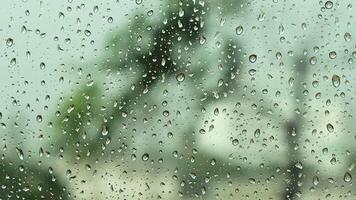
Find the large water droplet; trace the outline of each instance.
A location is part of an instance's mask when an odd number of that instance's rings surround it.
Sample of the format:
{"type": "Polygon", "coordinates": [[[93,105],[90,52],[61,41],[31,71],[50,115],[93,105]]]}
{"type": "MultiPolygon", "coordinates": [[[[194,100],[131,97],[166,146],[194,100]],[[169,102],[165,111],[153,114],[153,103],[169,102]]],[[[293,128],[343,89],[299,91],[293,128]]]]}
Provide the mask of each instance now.
{"type": "Polygon", "coordinates": [[[333,7],[333,2],[331,1],[326,1],[325,6],[325,8],[330,9],[333,7]]]}

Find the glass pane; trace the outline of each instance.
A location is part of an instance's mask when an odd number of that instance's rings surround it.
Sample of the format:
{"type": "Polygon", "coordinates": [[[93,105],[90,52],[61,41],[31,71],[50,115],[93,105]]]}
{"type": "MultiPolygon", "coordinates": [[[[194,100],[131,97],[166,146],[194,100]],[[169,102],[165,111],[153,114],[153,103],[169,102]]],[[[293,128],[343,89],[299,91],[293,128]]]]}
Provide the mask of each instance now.
{"type": "Polygon", "coordinates": [[[2,45],[0,83],[1,88],[0,123],[1,154],[0,167],[0,199],[60,199],[64,200],[81,199],[277,199],[285,200],[306,199],[356,199],[356,191],[354,187],[356,142],[354,109],[356,96],[354,60],[356,56],[355,34],[356,28],[354,0],[313,1],[255,0],[155,0],[49,1],[19,0],[3,2],[0,8],[2,45]]]}

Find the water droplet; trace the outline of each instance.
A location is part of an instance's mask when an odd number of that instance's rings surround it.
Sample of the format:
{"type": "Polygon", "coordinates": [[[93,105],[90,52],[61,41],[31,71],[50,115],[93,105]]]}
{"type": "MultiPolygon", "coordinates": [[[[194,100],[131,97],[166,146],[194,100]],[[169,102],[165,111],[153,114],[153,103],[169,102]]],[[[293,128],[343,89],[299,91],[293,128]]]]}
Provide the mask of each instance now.
{"type": "Polygon", "coordinates": [[[260,135],[260,129],[256,129],[254,133],[254,135],[257,139],[260,135]]]}
{"type": "Polygon", "coordinates": [[[13,45],[13,39],[12,38],[8,38],[7,40],[6,38],[6,44],[9,48],[10,47],[13,45]]]}
{"type": "Polygon", "coordinates": [[[237,35],[241,35],[244,31],[243,26],[239,25],[241,26],[236,27],[236,29],[235,30],[237,35]]]}
{"type": "Polygon", "coordinates": [[[252,76],[254,76],[256,74],[256,70],[255,69],[251,69],[247,72],[252,76]]]}
{"type": "Polygon", "coordinates": [[[88,30],[86,30],[85,29],[84,34],[89,37],[91,34],[92,33],[88,30]]]}
{"type": "Polygon", "coordinates": [[[16,147],[16,151],[18,156],[20,160],[23,160],[24,159],[24,155],[22,149],[16,147]]]}
{"type": "Polygon", "coordinates": [[[43,121],[41,120],[43,120],[41,115],[37,115],[36,118],[37,122],[39,122],[39,123],[43,121]]]}
{"type": "Polygon", "coordinates": [[[344,176],[344,181],[348,183],[349,182],[351,182],[352,178],[351,174],[348,172],[346,172],[344,176]]]}
{"type": "Polygon", "coordinates": [[[334,165],[338,162],[337,161],[335,157],[333,157],[330,161],[331,164],[334,165]]]}
{"type": "Polygon", "coordinates": [[[313,179],[313,183],[316,187],[319,183],[319,179],[318,176],[314,176],[313,179]]]}
{"type": "Polygon", "coordinates": [[[141,4],[143,0],[137,0],[135,1],[137,5],[140,5],[141,4]]]}
{"type": "Polygon", "coordinates": [[[249,60],[251,63],[255,63],[257,59],[257,56],[254,54],[253,54],[249,56],[249,60]]]}
{"type": "Polygon", "coordinates": [[[206,133],[205,129],[200,129],[199,132],[201,134],[205,134],[206,133]]]}
{"type": "Polygon", "coordinates": [[[210,163],[213,167],[216,163],[216,160],[215,159],[211,159],[210,163]]]}
{"type": "Polygon", "coordinates": [[[344,34],[344,38],[346,42],[352,41],[351,40],[351,34],[347,32],[344,34]]]}
{"type": "Polygon", "coordinates": [[[325,8],[330,9],[333,7],[333,2],[331,1],[326,1],[325,6],[325,8]]]}
{"type": "Polygon", "coordinates": [[[317,58],[313,56],[313,57],[310,58],[309,63],[313,65],[315,65],[317,62],[317,58]]]}
{"type": "Polygon", "coordinates": [[[216,108],[214,110],[214,115],[217,116],[219,115],[219,110],[220,109],[216,108]]]}
{"type": "Polygon", "coordinates": [[[152,16],[154,12],[153,10],[149,10],[147,13],[148,16],[152,16]]]}
{"type": "Polygon", "coordinates": [[[112,23],[113,22],[113,18],[112,17],[108,17],[107,21],[109,22],[107,23],[112,23]]]}
{"type": "Polygon", "coordinates": [[[335,59],[337,55],[338,54],[334,51],[330,51],[332,52],[329,52],[329,58],[331,59],[335,59]]]}
{"type": "Polygon", "coordinates": [[[232,140],[232,142],[233,146],[237,146],[239,144],[239,140],[237,139],[236,139],[232,140]]]}
{"type": "Polygon", "coordinates": [[[108,128],[105,124],[104,126],[103,124],[101,132],[103,136],[106,136],[108,133],[108,128]]]}
{"type": "Polygon", "coordinates": [[[185,79],[185,75],[182,73],[180,73],[176,76],[176,80],[179,82],[183,82],[185,79]]]}
{"type": "Polygon", "coordinates": [[[303,164],[301,162],[297,162],[295,165],[295,167],[299,169],[303,169],[303,164]]]}
{"type": "Polygon", "coordinates": [[[142,160],[144,161],[148,161],[149,159],[149,154],[148,153],[144,153],[142,156],[142,160]]]}
{"type": "Polygon", "coordinates": [[[45,63],[41,62],[40,65],[40,69],[43,70],[44,70],[46,66],[45,63]]]}
{"type": "Polygon", "coordinates": [[[16,58],[12,58],[10,61],[10,65],[12,66],[16,65],[17,61],[16,58]]]}
{"type": "Polygon", "coordinates": [[[334,128],[332,124],[328,123],[327,125],[327,129],[331,134],[334,130],[334,128]]]}
{"type": "Polygon", "coordinates": [[[339,76],[334,74],[332,77],[332,82],[333,86],[337,88],[338,86],[339,88],[340,82],[340,77],[339,76]]]}

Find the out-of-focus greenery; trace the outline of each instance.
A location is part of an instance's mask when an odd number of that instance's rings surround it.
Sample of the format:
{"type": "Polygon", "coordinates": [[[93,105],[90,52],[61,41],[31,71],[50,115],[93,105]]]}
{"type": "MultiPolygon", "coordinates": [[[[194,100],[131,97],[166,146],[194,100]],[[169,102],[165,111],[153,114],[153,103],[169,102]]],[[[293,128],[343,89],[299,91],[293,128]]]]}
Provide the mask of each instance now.
{"type": "MultiPolygon", "coordinates": [[[[351,52],[341,55],[341,49],[330,47],[339,53],[337,58],[329,59],[331,51],[302,31],[295,33],[294,37],[287,35],[278,13],[266,12],[275,5],[280,9],[297,7],[286,3],[263,3],[244,1],[171,1],[159,2],[157,9],[144,12],[133,9],[125,16],[128,22],[117,30],[106,34],[105,51],[84,64],[72,63],[61,66],[71,82],[76,83],[62,93],[47,118],[39,120],[40,125],[28,125],[17,122],[4,124],[6,131],[14,125],[14,137],[4,132],[4,153],[1,162],[1,199],[268,199],[353,199],[355,195],[352,185],[355,146],[349,143],[350,137],[354,143],[351,107],[354,93],[342,65],[352,65],[347,57],[351,52]],[[277,37],[267,35],[274,32],[265,23],[278,24],[277,37]],[[17,141],[25,134],[31,135],[27,146],[17,141]],[[290,43],[303,37],[297,49],[290,50],[290,43]],[[257,16],[253,16],[251,4],[257,4],[260,9],[257,16]],[[254,17],[249,26],[242,20],[254,17]],[[339,140],[334,146],[327,140],[339,140]],[[261,35],[254,33],[261,30],[267,30],[261,35]],[[237,29],[240,25],[244,27],[240,34],[237,29]],[[269,45],[255,42],[255,38],[269,45]],[[277,44],[270,44],[268,40],[275,40],[277,44]],[[266,45],[268,49],[253,46],[266,45]]],[[[149,1],[117,2],[124,4],[149,5],[149,1]]],[[[295,26],[297,19],[290,19],[292,30],[295,26]]],[[[307,26],[301,23],[301,30],[307,26]]],[[[326,20],[326,26],[332,25],[326,20]]]]}

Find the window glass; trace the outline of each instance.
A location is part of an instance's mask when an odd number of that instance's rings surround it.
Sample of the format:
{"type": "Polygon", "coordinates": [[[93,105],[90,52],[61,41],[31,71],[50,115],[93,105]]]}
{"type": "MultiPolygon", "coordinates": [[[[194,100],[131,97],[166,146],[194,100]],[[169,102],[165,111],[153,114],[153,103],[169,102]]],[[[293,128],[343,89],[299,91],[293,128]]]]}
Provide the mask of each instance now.
{"type": "Polygon", "coordinates": [[[1,2],[0,35],[2,39],[0,61],[0,127],[0,199],[44,199],[48,200],[101,199],[277,199],[285,200],[306,199],[356,199],[356,191],[354,185],[356,151],[355,84],[356,35],[355,2],[351,0],[308,0],[298,1],[276,0],[105,0],[97,1],[73,0],[53,1],[18,0],[1,2]]]}

